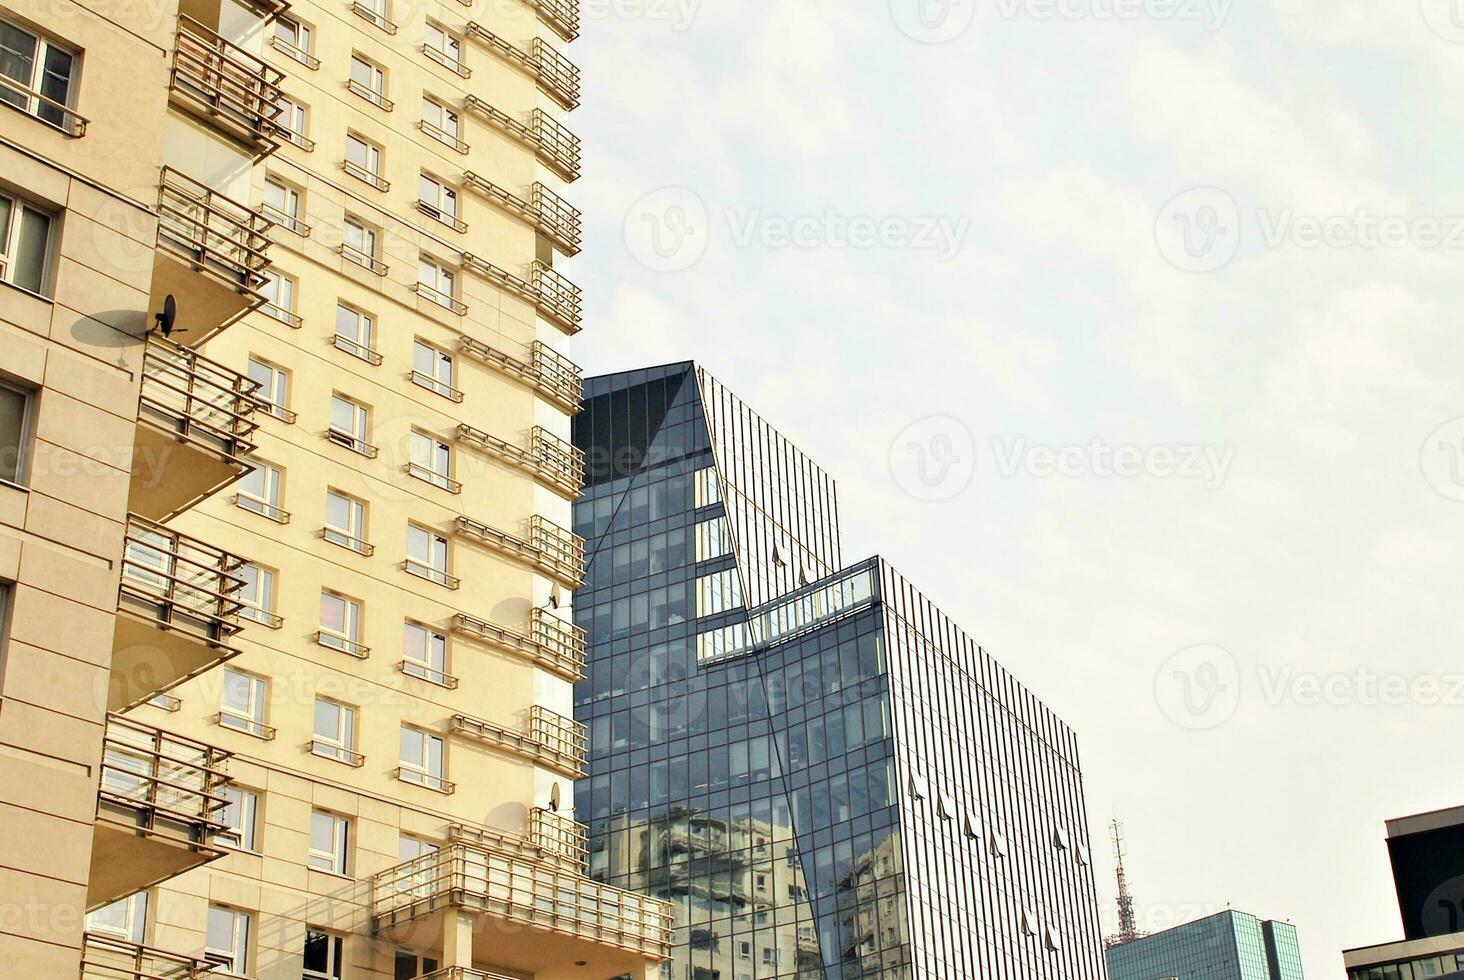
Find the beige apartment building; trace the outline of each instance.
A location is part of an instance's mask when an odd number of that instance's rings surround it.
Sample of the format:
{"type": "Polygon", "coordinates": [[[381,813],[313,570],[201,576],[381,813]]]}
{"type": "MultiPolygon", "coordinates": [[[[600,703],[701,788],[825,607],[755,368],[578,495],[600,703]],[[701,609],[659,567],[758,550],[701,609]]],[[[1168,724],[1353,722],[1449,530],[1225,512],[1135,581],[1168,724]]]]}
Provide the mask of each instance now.
{"type": "Polygon", "coordinates": [[[670,946],[670,907],[587,879],[584,828],[573,819],[571,783],[584,770],[585,733],[572,719],[571,686],[584,669],[584,635],[570,623],[569,597],[583,575],[584,544],[566,530],[583,473],[567,438],[582,386],[566,347],[581,326],[580,293],[557,267],[580,249],[580,215],[563,197],[580,170],[580,145],[562,120],[579,101],[579,73],[563,53],[579,27],[568,0],[0,0],[0,720],[0,974],[8,977],[527,980],[598,980],[655,975],[670,946]]]}

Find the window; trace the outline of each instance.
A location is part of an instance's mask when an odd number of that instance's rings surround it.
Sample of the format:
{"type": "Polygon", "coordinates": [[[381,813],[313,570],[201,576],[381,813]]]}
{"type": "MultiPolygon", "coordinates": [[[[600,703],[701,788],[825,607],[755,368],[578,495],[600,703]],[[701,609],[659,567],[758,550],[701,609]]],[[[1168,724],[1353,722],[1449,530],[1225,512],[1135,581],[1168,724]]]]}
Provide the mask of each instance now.
{"type": "Polygon", "coordinates": [[[338,980],[342,977],[343,961],[343,937],[307,927],[304,949],[302,980],[338,980]]]}
{"type": "Polygon", "coordinates": [[[250,918],[247,913],[211,904],[208,909],[204,958],[207,963],[221,966],[230,973],[245,975],[250,967],[247,956],[250,930],[250,918]]]}
{"type": "MultiPolygon", "coordinates": [[[[46,285],[50,262],[52,219],[50,214],[21,199],[0,193],[0,280],[34,293],[42,293],[46,285]]],[[[0,97],[7,90],[0,86],[0,97]]],[[[0,20],[0,32],[6,27],[0,20]]],[[[0,60],[8,53],[0,52],[0,60]]]]}
{"type": "Polygon", "coordinates": [[[403,781],[445,792],[450,791],[452,785],[443,778],[444,768],[444,741],[441,737],[410,726],[402,725],[400,740],[400,763],[399,778],[403,781]]]}
{"type": "Polygon", "coordinates": [[[426,27],[424,52],[433,60],[460,74],[464,74],[465,70],[462,63],[462,51],[461,40],[443,27],[428,20],[426,27]]]}
{"type": "Polygon", "coordinates": [[[342,252],[345,257],[382,275],[385,271],[376,260],[378,245],[378,236],[376,230],[355,218],[347,216],[343,229],[342,252]]]}
{"type": "Polygon", "coordinates": [[[265,402],[271,415],[281,418],[293,419],[292,413],[288,412],[289,392],[289,375],[284,369],[252,355],[248,358],[247,377],[260,385],[258,396],[265,402]]]}
{"type": "Polygon", "coordinates": [[[272,737],[274,732],[265,725],[267,701],[267,683],[264,679],[228,668],[224,668],[221,694],[219,724],[260,737],[272,737]]]}
{"type": "Polygon", "coordinates": [[[315,869],[343,876],[348,873],[349,821],[344,817],[316,809],[312,814],[308,865],[315,869]]]}
{"type": "Polygon", "coordinates": [[[348,173],[382,190],[386,190],[388,186],[381,176],[382,160],[381,148],[354,133],[347,133],[345,166],[348,173]]]}
{"type": "Polygon", "coordinates": [[[318,68],[319,62],[313,55],[313,29],[299,21],[289,17],[281,16],[276,18],[273,39],[274,46],[296,60],[313,69],[318,68]]]}
{"type": "Polygon", "coordinates": [[[374,316],[341,304],[337,309],[334,343],[337,348],[372,364],[380,364],[381,356],[373,349],[374,333],[374,316]]]}
{"type": "Polygon", "coordinates": [[[304,213],[301,191],[272,176],[265,179],[264,202],[266,214],[292,232],[303,235],[308,234],[308,228],[302,221],[304,213]]]}
{"type": "Polygon", "coordinates": [[[423,255],[419,260],[419,269],[418,292],[433,302],[449,308],[455,308],[455,272],[439,262],[423,255]]]}
{"type": "Polygon", "coordinates": [[[331,489],[327,492],[326,509],[326,523],[322,535],[325,540],[364,554],[369,554],[370,550],[365,540],[366,528],[366,506],[364,502],[331,489]]]}
{"type": "Polygon", "coordinates": [[[458,113],[432,98],[424,96],[422,104],[422,129],[428,135],[460,151],[467,149],[461,141],[460,122],[458,113]]]}
{"type": "Polygon", "coordinates": [[[457,230],[464,230],[466,226],[461,221],[459,215],[459,199],[458,192],[444,182],[426,173],[422,173],[420,177],[419,208],[430,217],[457,230]]]}
{"type": "Polygon", "coordinates": [[[300,326],[300,319],[294,312],[295,304],[296,280],[284,275],[275,270],[266,270],[263,274],[263,282],[259,288],[266,301],[260,308],[262,312],[292,327],[300,326]]]}
{"type": "Polygon", "coordinates": [[[248,463],[250,470],[239,483],[239,491],[235,500],[239,507],[269,518],[279,523],[288,523],[289,515],[280,508],[282,493],[283,472],[280,468],[265,462],[253,461],[248,463]]]}
{"type": "Polygon", "coordinates": [[[283,129],[287,139],[294,144],[308,151],[314,149],[314,143],[308,137],[308,123],[309,111],[307,107],[282,95],[276,102],[280,110],[275,122],[283,129]]]}
{"type": "Polygon", "coordinates": [[[143,891],[109,904],[88,914],[86,918],[87,932],[98,933],[127,942],[140,944],[144,942],[145,926],[148,904],[148,893],[143,891]]]}
{"type": "Polygon", "coordinates": [[[363,656],[369,651],[360,644],[362,606],[359,602],[331,592],[326,591],[321,593],[319,644],[357,656],[363,656]]]}
{"type": "Polygon", "coordinates": [[[721,612],[741,605],[740,585],[736,569],[725,569],[697,579],[697,616],[704,616],[721,612]]]}
{"type": "Polygon", "coordinates": [[[408,572],[450,588],[456,588],[458,583],[448,572],[448,542],[446,538],[434,532],[409,524],[408,531],[408,556],[404,566],[408,572]]]}
{"type": "Polygon", "coordinates": [[[447,639],[445,634],[425,626],[409,622],[405,625],[402,669],[405,674],[437,684],[451,687],[456,685],[456,679],[446,674],[446,655],[447,639]]]}
{"type": "Polygon", "coordinates": [[[393,980],[411,980],[434,973],[439,969],[439,961],[433,957],[407,950],[395,950],[393,980]]]}
{"type": "Polygon", "coordinates": [[[404,863],[436,853],[439,849],[436,843],[420,838],[407,835],[399,835],[399,858],[398,863],[404,863]]]}
{"type": "Polygon", "coordinates": [[[352,54],[349,87],[354,93],[383,108],[390,109],[393,104],[385,98],[386,86],[386,76],[383,68],[359,54],[352,54]]]}
{"type": "Polygon", "coordinates": [[[252,852],[258,851],[258,827],[259,795],[256,791],[233,786],[223,788],[222,795],[228,801],[222,813],[222,821],[228,827],[235,846],[241,850],[252,852]]]}
{"type": "Polygon", "coordinates": [[[375,449],[367,443],[369,420],[369,412],[366,407],[340,395],[332,395],[331,425],[328,434],[331,440],[364,455],[375,456],[375,449]]]}
{"type": "Polygon", "coordinates": [[[437,843],[402,834],[399,838],[399,864],[410,862],[418,862],[417,869],[412,874],[398,877],[396,887],[398,891],[404,892],[411,891],[424,896],[430,894],[434,874],[429,861],[419,861],[437,852],[438,847],[437,843]]]}
{"type": "Polygon", "coordinates": [[[29,436],[29,424],[31,397],[29,392],[0,381],[0,481],[13,484],[23,483],[26,460],[26,452],[29,436]]]}
{"type": "Polygon", "coordinates": [[[434,436],[413,429],[409,439],[409,461],[406,468],[410,475],[444,489],[456,492],[460,487],[451,477],[451,450],[449,444],[434,436]]]}
{"type": "Polygon", "coordinates": [[[454,387],[455,375],[454,358],[448,353],[420,340],[414,341],[412,380],[417,384],[454,401],[461,401],[463,395],[454,387]]]}
{"type": "Polygon", "coordinates": [[[356,713],[354,708],[327,699],[317,698],[314,707],[314,736],[310,748],[315,755],[352,765],[359,765],[363,758],[355,751],[356,713]]]}
{"type": "Polygon", "coordinates": [[[355,0],[352,9],[359,16],[370,21],[390,33],[395,33],[396,29],[389,19],[389,7],[388,0],[355,0]]]}
{"type": "Polygon", "coordinates": [[[239,615],[245,618],[272,628],[279,628],[283,621],[274,613],[275,585],[275,572],[253,563],[242,565],[238,573],[244,581],[244,585],[236,595],[243,606],[239,615]]]}
{"type": "Polygon", "coordinates": [[[0,100],[55,126],[72,131],[68,119],[77,59],[75,53],[6,21],[0,19],[0,100]]]}

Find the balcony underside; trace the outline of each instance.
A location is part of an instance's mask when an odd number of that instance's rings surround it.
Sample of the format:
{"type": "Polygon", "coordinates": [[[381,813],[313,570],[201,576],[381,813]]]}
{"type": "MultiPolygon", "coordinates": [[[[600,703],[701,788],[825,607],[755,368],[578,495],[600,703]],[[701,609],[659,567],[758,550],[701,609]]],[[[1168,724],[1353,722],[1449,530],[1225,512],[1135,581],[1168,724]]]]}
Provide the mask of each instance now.
{"type": "Polygon", "coordinates": [[[104,799],[100,802],[94,833],[87,901],[89,912],[148,887],[224,856],[228,852],[198,840],[199,826],[150,815],[147,809],[110,802],[104,799]]]}
{"type": "Polygon", "coordinates": [[[128,510],[154,520],[166,520],[207,496],[217,492],[245,475],[247,468],[234,454],[236,440],[215,438],[190,425],[186,418],[148,410],[144,404],[135,437],[128,510]]]}
{"type": "Polygon", "coordinates": [[[647,955],[618,947],[619,938],[608,934],[601,941],[568,935],[547,926],[555,920],[552,913],[517,904],[510,913],[508,904],[479,895],[458,893],[456,903],[447,896],[425,899],[410,909],[402,909],[377,919],[379,936],[391,942],[426,949],[443,949],[443,925],[459,910],[473,914],[474,948],[484,970],[503,969],[534,975],[609,978],[625,974],[643,976],[647,955]],[[546,924],[541,927],[524,925],[520,920],[532,916],[546,924]]]}
{"type": "Polygon", "coordinates": [[[174,608],[173,618],[167,626],[156,614],[157,607],[124,590],[116,622],[108,699],[108,711],[124,711],[234,657],[240,651],[210,636],[218,627],[202,618],[189,617],[174,608]]]}
{"type": "Polygon", "coordinates": [[[246,281],[237,271],[162,230],[160,234],[160,245],[156,251],[150,303],[151,312],[161,312],[167,295],[173,295],[177,304],[176,327],[172,339],[187,347],[196,347],[264,302],[254,290],[256,282],[246,281]]]}

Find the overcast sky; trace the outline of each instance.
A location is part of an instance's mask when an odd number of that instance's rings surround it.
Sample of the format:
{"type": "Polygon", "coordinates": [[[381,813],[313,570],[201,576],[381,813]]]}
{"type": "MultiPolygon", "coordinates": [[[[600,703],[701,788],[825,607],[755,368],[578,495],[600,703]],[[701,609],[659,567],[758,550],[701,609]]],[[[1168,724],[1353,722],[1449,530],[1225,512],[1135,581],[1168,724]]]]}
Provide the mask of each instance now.
{"type": "Polygon", "coordinates": [[[1231,906],[1298,924],[1309,977],[1341,977],[1341,949],[1402,938],[1383,845],[1384,818],[1464,803],[1459,543],[1464,534],[1464,420],[1460,271],[1464,258],[1464,133],[1455,111],[1464,95],[1464,4],[1449,0],[957,0],[796,0],[587,0],[584,37],[571,51],[586,73],[586,105],[570,121],[587,142],[586,175],[569,193],[587,213],[587,249],[564,270],[587,289],[588,326],[574,353],[592,373],[695,357],[837,477],[847,561],[882,552],[1080,732],[1107,930],[1113,927],[1106,821],[1124,819],[1140,919],[1155,929],[1231,906]]]}

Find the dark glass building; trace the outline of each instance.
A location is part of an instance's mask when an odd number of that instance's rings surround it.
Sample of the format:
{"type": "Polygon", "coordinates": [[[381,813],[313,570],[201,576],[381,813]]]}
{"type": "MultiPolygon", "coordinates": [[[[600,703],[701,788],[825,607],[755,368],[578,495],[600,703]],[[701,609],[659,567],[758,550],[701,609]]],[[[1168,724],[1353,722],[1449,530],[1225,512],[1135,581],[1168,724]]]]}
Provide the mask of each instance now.
{"type": "Polygon", "coordinates": [[[1229,910],[1108,948],[1107,959],[1111,980],[1304,980],[1296,928],[1288,922],[1264,921],[1247,913],[1229,910]]]}
{"type": "Polygon", "coordinates": [[[586,455],[587,490],[575,510],[575,530],[587,540],[587,582],[575,597],[575,620],[589,631],[591,664],[576,693],[576,717],[590,727],[590,775],[577,785],[576,814],[590,826],[591,875],[670,900],[677,906],[676,956],[663,968],[667,980],[930,978],[934,980],[1101,980],[1104,969],[1081,773],[1073,732],[882,559],[842,565],[833,480],[694,363],[682,363],[590,379],[573,438],[586,455]]]}

